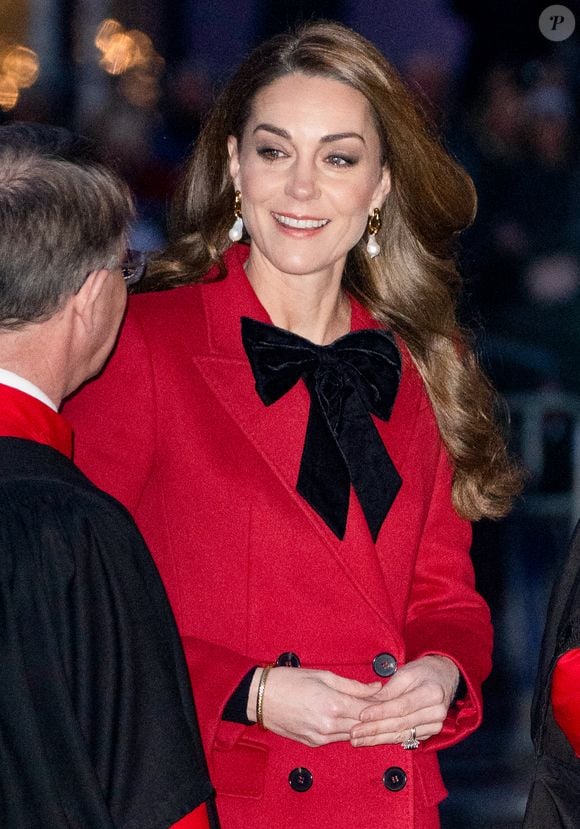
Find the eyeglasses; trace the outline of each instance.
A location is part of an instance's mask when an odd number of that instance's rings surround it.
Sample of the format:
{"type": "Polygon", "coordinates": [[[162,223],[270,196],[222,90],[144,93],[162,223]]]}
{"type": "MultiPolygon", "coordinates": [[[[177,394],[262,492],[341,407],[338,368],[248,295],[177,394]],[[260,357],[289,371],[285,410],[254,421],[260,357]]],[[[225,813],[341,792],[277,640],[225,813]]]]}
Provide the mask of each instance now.
{"type": "Polygon", "coordinates": [[[127,249],[125,258],[120,266],[123,278],[127,286],[136,284],[141,280],[145,272],[147,265],[147,260],[144,253],[136,250],[127,249]]]}

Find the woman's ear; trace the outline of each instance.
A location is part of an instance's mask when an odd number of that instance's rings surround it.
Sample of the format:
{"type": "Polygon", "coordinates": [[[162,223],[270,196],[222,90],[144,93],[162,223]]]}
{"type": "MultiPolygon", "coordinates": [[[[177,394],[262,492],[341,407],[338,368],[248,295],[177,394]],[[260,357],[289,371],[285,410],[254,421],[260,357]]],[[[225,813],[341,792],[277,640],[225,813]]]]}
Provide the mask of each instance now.
{"type": "Polygon", "coordinates": [[[371,211],[375,208],[381,209],[387,196],[391,189],[391,176],[389,166],[384,165],[382,169],[380,180],[374,193],[371,205],[371,211]]]}
{"type": "Polygon", "coordinates": [[[240,190],[240,182],[239,173],[240,167],[238,142],[236,136],[230,135],[227,140],[227,146],[229,157],[229,171],[236,190],[240,190]]]}

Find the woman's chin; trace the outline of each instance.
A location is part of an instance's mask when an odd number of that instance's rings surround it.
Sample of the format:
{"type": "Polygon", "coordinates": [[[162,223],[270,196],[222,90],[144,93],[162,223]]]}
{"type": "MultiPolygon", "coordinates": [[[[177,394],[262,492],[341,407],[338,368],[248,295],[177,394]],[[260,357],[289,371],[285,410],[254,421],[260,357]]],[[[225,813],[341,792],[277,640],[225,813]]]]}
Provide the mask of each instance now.
{"type": "Polygon", "coordinates": [[[341,271],[344,265],[346,254],[337,254],[336,252],[317,249],[309,249],[302,245],[283,245],[277,244],[272,251],[263,254],[273,267],[281,273],[295,276],[325,273],[333,274],[337,269],[341,271]]]}

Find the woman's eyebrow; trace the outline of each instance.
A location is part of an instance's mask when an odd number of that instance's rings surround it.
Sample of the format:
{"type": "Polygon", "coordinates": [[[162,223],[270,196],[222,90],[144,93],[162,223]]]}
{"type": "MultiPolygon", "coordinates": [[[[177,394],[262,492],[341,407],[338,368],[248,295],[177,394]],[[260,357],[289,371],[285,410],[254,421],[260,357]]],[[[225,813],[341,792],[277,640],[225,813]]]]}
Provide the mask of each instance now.
{"type": "Polygon", "coordinates": [[[340,133],[327,135],[321,138],[320,141],[322,143],[328,143],[336,141],[347,138],[356,138],[365,143],[363,136],[355,132],[346,132],[340,133]]]}
{"type": "MultiPolygon", "coordinates": [[[[267,123],[261,123],[254,128],[253,134],[260,130],[266,131],[288,140],[291,140],[291,136],[288,131],[267,123]]],[[[329,143],[343,139],[350,138],[356,138],[365,143],[363,136],[355,132],[346,132],[342,133],[337,133],[324,136],[320,139],[320,143],[329,143]]]]}
{"type": "Polygon", "coordinates": [[[267,123],[263,123],[258,125],[257,125],[253,132],[254,135],[258,130],[263,130],[272,133],[288,140],[290,140],[290,133],[283,129],[279,128],[267,123]]]}

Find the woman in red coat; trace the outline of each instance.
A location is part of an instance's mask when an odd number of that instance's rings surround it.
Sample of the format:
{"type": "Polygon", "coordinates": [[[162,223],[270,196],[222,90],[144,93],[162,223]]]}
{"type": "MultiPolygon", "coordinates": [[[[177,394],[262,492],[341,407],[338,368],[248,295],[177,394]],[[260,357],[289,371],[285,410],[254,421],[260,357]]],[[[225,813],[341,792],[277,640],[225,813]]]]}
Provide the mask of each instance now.
{"type": "Polygon", "coordinates": [[[146,537],[166,586],[184,642],[222,825],[227,829],[247,827],[436,827],[443,789],[436,752],[472,733],[481,720],[480,686],[490,669],[491,631],[487,607],[474,590],[468,519],[505,514],[518,483],[492,419],[490,394],[456,325],[454,307],[457,278],[452,256],[453,237],[471,220],[475,204],[471,182],[431,137],[395,72],[369,42],[338,24],[314,23],[264,44],[247,60],[222,94],[198,142],[177,203],[172,247],[150,274],[151,293],[133,297],[118,348],[104,375],[68,405],[76,429],[76,459],[98,484],[126,503],[146,537]]]}

